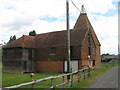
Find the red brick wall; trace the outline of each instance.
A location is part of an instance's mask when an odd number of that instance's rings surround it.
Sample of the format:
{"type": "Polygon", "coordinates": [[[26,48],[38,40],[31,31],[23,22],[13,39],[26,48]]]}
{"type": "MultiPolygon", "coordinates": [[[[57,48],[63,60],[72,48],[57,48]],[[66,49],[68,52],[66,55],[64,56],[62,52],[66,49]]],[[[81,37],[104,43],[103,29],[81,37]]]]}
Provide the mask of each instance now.
{"type": "Polygon", "coordinates": [[[82,65],[88,65],[88,60],[82,60],[81,63],[82,61],[82,65]]]}
{"type": "Polygon", "coordinates": [[[36,66],[38,72],[46,72],[59,73],[63,73],[64,69],[64,61],[37,61],[36,66]]]}
{"type": "Polygon", "coordinates": [[[78,69],[81,69],[82,67],[82,61],[80,59],[78,62],[78,69]]]}
{"type": "Polygon", "coordinates": [[[96,63],[96,68],[99,68],[101,65],[101,61],[100,50],[100,46],[96,46],[96,60],[95,65],[96,63]]]}
{"type": "MultiPolygon", "coordinates": [[[[99,67],[101,62],[100,61],[100,47],[95,45],[95,43],[92,36],[91,35],[90,42],[91,46],[90,44],[91,50],[91,60],[96,60],[95,61],[95,66],[98,67],[99,67]],[[95,51],[93,49],[94,47],[95,51]]],[[[81,60],[82,64],[82,65],[86,65],[84,64],[88,65],[88,61],[89,63],[88,58],[88,39],[87,34],[83,42],[82,47],[81,56],[82,62],[81,60]]],[[[90,62],[92,63],[93,61],[90,62]]],[[[89,31],[88,33],[90,33],[89,31]]]]}
{"type": "Polygon", "coordinates": [[[92,36],[90,40],[91,40],[91,60],[95,60],[96,53],[95,50],[96,49],[95,44],[92,36]],[[93,51],[93,49],[94,49],[94,50],[93,51]]]}
{"type": "Polygon", "coordinates": [[[88,56],[88,39],[86,37],[82,45],[81,56],[82,61],[83,60],[87,60],[88,56]]]}

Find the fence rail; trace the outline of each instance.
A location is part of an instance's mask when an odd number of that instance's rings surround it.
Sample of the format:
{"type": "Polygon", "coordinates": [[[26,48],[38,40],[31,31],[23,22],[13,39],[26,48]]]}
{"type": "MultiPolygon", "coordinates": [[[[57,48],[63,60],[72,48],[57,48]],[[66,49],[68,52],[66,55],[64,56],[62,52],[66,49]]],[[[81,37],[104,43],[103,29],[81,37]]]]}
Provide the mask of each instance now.
{"type": "Polygon", "coordinates": [[[80,78],[83,76],[85,80],[87,74],[89,78],[91,69],[88,67],[89,68],[84,68],[74,72],[60,75],[56,76],[52,76],[50,77],[37,80],[36,81],[34,80],[31,82],[29,82],[17,85],[3,88],[4,89],[12,89],[19,88],[25,86],[31,85],[31,88],[34,88],[34,85],[40,82],[48,80],[51,80],[50,84],[52,86],[48,88],[50,89],[55,88],[62,86],[66,84],[70,84],[68,85],[71,86],[73,85],[73,80],[74,80],[76,79],[72,77],[74,76],[72,75],[77,74],[77,82],[79,83],[80,82],[80,78]],[[53,85],[53,80],[57,79],[60,78],[62,79],[62,83],[57,85],[53,85]],[[69,76],[68,75],[72,78],[69,79],[71,80],[65,81],[65,76],[69,76]],[[83,74],[82,75],[80,74],[82,71],[83,74]]]}

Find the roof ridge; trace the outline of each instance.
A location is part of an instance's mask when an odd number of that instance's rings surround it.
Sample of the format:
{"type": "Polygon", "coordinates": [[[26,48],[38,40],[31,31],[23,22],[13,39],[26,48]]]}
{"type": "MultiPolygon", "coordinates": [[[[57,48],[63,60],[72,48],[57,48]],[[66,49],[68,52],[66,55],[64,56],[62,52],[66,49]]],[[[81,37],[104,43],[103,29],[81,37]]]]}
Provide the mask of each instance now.
{"type": "Polygon", "coordinates": [[[38,34],[39,35],[45,34],[54,33],[66,31],[67,30],[63,30],[61,31],[57,31],[49,32],[38,34]]]}
{"type": "MultiPolygon", "coordinates": [[[[57,31],[49,32],[45,33],[37,34],[35,37],[39,35],[49,34],[54,33],[63,32],[68,30],[63,30],[61,31],[57,31]]],[[[74,29],[69,29],[72,30],[74,29]]]]}

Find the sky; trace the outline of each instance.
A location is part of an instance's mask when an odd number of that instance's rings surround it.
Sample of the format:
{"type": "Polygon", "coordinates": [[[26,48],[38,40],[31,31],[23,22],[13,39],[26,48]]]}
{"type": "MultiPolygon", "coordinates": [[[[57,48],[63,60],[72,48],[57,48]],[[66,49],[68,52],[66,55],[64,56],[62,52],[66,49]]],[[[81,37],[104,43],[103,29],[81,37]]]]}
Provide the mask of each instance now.
{"type": "MultiPolygon", "coordinates": [[[[0,0],[0,44],[3,44],[4,42],[8,42],[10,38],[10,36],[16,35],[17,38],[21,37],[23,35],[28,35],[30,31],[35,30],[37,34],[45,33],[48,32],[57,31],[66,30],[66,0],[0,0]]],[[[96,33],[101,44],[101,54],[104,53],[117,54],[118,52],[118,1],[120,0],[72,0],[76,5],[79,10],[81,10],[81,6],[84,5],[86,10],[87,15],[94,29],[95,33],[96,33]]],[[[77,19],[80,14],[80,12],[75,8],[71,2],[71,0],[69,0],[70,6],[70,28],[72,29],[77,19]]]]}

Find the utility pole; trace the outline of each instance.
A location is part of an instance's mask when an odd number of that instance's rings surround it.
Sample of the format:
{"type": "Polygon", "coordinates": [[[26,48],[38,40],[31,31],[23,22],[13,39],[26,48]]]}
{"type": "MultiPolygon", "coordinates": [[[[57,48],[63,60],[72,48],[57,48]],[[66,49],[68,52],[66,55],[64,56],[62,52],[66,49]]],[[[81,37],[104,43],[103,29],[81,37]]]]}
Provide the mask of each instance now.
{"type": "MultiPolygon", "coordinates": [[[[67,49],[68,49],[67,53],[68,53],[67,66],[67,72],[70,73],[71,71],[71,70],[70,66],[71,68],[70,63],[70,35],[69,22],[69,0],[66,0],[66,19],[67,23],[66,21],[67,29],[67,39],[68,45],[67,49]]],[[[70,78],[69,74],[67,77],[69,83],[70,78]]]]}

